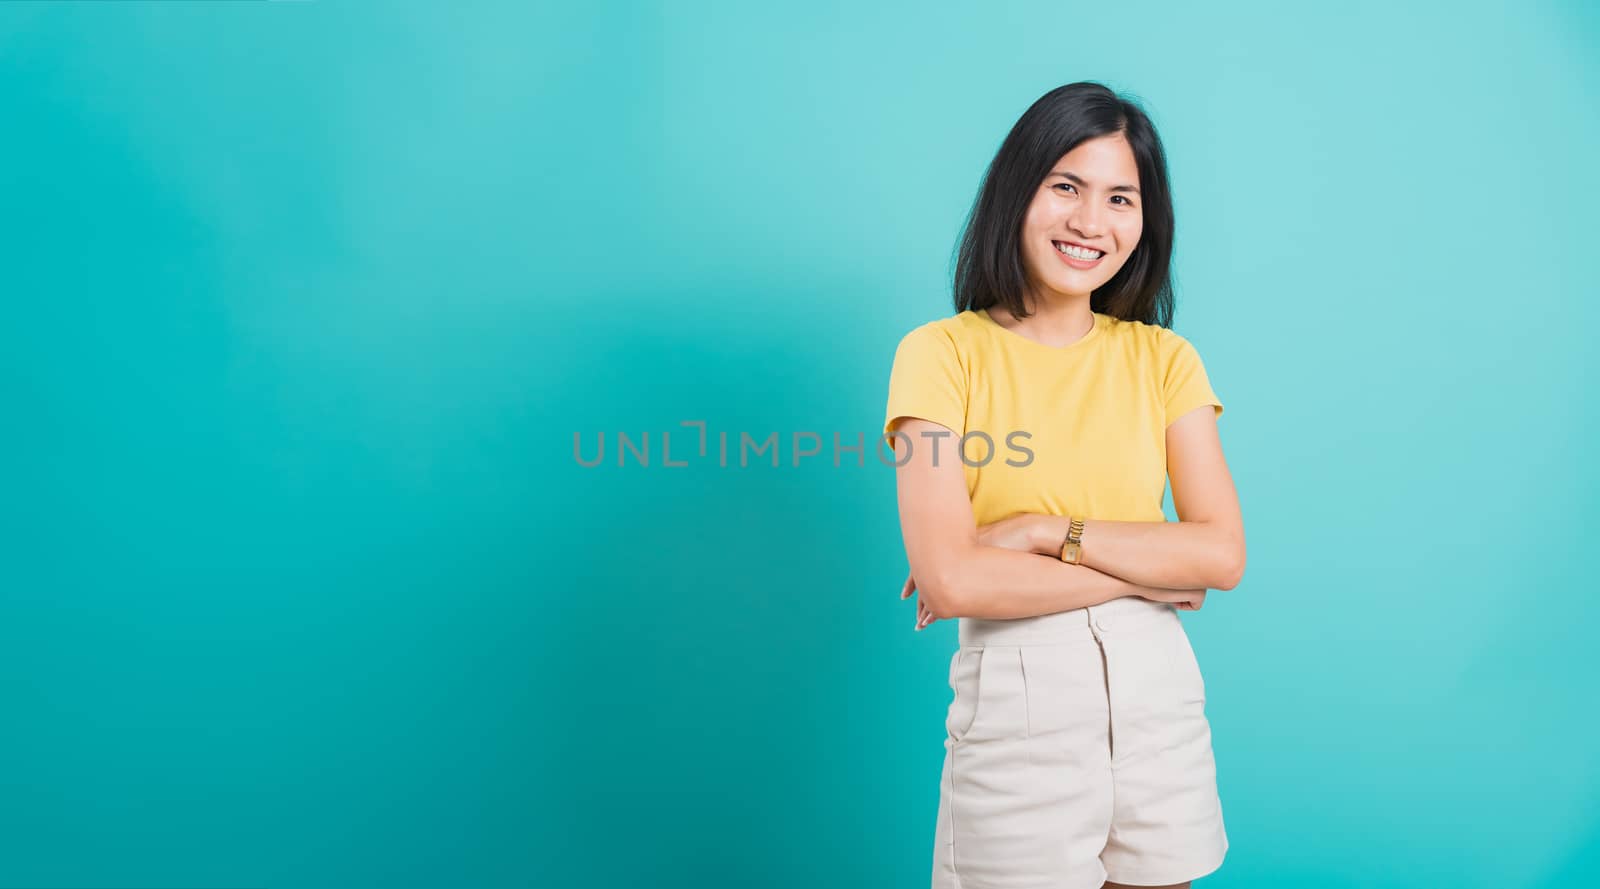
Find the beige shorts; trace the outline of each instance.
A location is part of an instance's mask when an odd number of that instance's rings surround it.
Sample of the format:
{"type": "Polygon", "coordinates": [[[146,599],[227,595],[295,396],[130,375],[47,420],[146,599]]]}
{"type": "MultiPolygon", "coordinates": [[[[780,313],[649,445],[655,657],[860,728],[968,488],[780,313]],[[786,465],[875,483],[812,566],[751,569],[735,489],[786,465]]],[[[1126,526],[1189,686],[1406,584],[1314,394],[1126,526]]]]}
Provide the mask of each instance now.
{"type": "Polygon", "coordinates": [[[1189,639],[1173,606],[1126,596],[1097,606],[1018,620],[961,619],[949,680],[954,696],[948,710],[932,879],[933,889],[1098,889],[1106,880],[1135,885],[1164,885],[1198,878],[1218,869],[1228,848],[1216,778],[1203,680],[1189,639]]]}

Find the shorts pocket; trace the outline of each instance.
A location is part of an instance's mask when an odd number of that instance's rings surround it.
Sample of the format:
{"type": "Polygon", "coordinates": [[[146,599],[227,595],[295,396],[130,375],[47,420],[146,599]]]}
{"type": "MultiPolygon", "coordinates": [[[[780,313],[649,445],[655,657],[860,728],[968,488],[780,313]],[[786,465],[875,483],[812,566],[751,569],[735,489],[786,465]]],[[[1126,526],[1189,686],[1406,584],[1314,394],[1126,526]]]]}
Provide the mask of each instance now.
{"type": "Polygon", "coordinates": [[[1016,646],[963,646],[952,656],[949,684],[954,695],[947,712],[946,727],[949,738],[956,742],[1025,736],[1027,731],[1027,701],[1020,651],[1016,646]]]}
{"type": "Polygon", "coordinates": [[[1184,628],[1178,623],[1176,630],[1177,639],[1170,647],[1171,655],[1171,672],[1175,677],[1186,702],[1205,704],[1205,685],[1196,654],[1184,628]]]}
{"type": "Polygon", "coordinates": [[[961,647],[952,655],[949,674],[949,686],[953,694],[953,698],[947,709],[946,729],[948,737],[954,741],[958,741],[965,736],[976,718],[978,706],[978,676],[982,649],[977,647],[961,647]]]}

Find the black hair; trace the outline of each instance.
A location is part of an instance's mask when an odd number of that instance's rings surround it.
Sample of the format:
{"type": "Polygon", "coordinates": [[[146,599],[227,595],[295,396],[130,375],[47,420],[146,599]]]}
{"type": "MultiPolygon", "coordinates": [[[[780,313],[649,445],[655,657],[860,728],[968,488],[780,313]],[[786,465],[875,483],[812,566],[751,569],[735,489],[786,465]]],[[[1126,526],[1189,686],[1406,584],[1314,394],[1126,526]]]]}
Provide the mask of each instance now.
{"type": "Polygon", "coordinates": [[[1061,157],[1089,139],[1121,133],[1130,145],[1138,169],[1144,226],[1136,248],[1116,274],[1091,294],[1091,311],[1170,328],[1174,305],[1170,269],[1175,222],[1164,150],[1153,125],[1140,105],[1097,82],[1081,81],[1055,88],[1034,102],[1013,126],[986,171],[959,242],[953,281],[953,297],[957,313],[1002,305],[1017,318],[1029,316],[1023,298],[1028,278],[1021,250],[1021,231],[1029,206],[1043,180],[1061,157]]]}

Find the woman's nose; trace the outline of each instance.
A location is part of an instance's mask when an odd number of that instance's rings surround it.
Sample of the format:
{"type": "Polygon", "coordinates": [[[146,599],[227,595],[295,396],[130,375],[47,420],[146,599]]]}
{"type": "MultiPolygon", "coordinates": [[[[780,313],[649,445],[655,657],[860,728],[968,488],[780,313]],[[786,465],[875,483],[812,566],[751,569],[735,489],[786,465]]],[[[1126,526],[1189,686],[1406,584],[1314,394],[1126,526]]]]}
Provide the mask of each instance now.
{"type": "Polygon", "coordinates": [[[1079,205],[1069,219],[1069,225],[1087,238],[1097,237],[1102,233],[1100,215],[1097,209],[1092,208],[1087,205],[1079,205]]]}

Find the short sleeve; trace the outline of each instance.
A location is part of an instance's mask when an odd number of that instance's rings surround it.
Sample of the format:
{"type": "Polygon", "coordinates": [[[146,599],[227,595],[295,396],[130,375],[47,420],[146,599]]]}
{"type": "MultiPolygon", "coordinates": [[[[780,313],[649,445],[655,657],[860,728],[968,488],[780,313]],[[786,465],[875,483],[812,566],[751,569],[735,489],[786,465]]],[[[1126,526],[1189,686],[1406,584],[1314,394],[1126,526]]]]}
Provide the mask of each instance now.
{"type": "Polygon", "coordinates": [[[1160,350],[1163,364],[1162,372],[1165,424],[1169,425],[1180,417],[1201,405],[1210,404],[1215,406],[1215,416],[1223,414],[1223,406],[1213,390],[1202,361],[1195,347],[1185,338],[1166,329],[1160,350]]]}
{"type": "Polygon", "coordinates": [[[900,418],[913,417],[929,420],[949,428],[957,435],[965,434],[967,393],[966,374],[954,341],[946,330],[931,322],[911,331],[902,338],[896,351],[891,372],[882,441],[894,445],[889,437],[900,418]]]}

